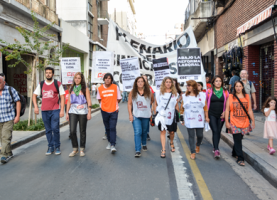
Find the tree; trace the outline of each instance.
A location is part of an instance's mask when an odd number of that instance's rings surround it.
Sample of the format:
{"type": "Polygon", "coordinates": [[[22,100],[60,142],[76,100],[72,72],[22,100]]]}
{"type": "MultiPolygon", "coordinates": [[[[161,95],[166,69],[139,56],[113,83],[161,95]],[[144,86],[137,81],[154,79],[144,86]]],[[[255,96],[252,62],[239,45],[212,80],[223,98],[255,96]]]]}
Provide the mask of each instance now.
{"type": "MultiPolygon", "coordinates": [[[[7,67],[15,67],[20,63],[24,65],[28,69],[23,73],[28,74],[32,74],[32,78],[31,89],[30,93],[33,94],[34,85],[35,79],[35,75],[36,69],[42,69],[46,66],[55,66],[59,65],[59,60],[61,56],[62,58],[62,54],[70,45],[66,44],[61,47],[58,45],[53,45],[54,41],[50,40],[45,41],[41,38],[48,38],[55,37],[55,34],[48,34],[47,31],[54,25],[54,21],[41,29],[34,12],[33,11],[31,14],[34,22],[33,29],[32,31],[26,29],[22,27],[15,27],[23,37],[26,43],[22,44],[16,39],[14,39],[14,44],[7,43],[0,38],[0,43],[6,45],[0,49],[0,50],[5,56],[6,61],[15,60],[15,64],[11,64],[7,67]],[[33,60],[32,64],[25,61],[22,56],[27,54],[33,56],[33,60]],[[44,62],[39,59],[42,55],[45,60],[44,62]]],[[[30,126],[31,115],[32,109],[32,99],[31,97],[29,109],[28,126],[30,126]]]]}

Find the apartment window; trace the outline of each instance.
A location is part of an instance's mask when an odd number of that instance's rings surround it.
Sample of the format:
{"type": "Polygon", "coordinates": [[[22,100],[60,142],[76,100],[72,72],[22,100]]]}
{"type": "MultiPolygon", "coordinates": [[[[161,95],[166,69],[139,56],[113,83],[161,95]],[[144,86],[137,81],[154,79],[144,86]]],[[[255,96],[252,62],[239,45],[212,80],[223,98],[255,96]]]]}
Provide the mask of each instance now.
{"type": "Polygon", "coordinates": [[[98,25],[98,36],[101,40],[102,30],[102,26],[100,25],[98,25]]]}
{"type": "Polygon", "coordinates": [[[88,19],[88,36],[91,40],[92,39],[93,33],[93,19],[89,14],[88,19]]]}
{"type": "Polygon", "coordinates": [[[92,0],[88,0],[88,9],[91,13],[92,11],[92,0]]]}
{"type": "Polygon", "coordinates": [[[92,63],[93,55],[92,56],[93,52],[93,44],[90,43],[89,46],[89,66],[92,67],[92,63]]]}

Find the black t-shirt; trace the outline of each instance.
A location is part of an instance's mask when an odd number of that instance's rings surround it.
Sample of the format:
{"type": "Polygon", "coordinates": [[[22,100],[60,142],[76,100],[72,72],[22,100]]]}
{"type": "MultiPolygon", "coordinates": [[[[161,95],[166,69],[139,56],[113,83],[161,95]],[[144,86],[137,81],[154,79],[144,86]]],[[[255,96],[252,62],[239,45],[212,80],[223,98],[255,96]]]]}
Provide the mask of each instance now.
{"type": "Polygon", "coordinates": [[[213,93],[212,92],[211,101],[210,99],[209,115],[211,115],[215,117],[220,118],[221,115],[223,111],[224,101],[224,94],[222,94],[221,98],[219,98],[213,93]]]}

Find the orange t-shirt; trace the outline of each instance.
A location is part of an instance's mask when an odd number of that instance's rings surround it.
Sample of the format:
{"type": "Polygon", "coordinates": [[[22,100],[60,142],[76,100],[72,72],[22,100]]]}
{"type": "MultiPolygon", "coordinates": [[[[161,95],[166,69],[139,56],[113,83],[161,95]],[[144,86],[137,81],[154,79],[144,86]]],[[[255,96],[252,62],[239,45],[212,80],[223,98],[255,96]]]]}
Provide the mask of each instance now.
{"type": "MultiPolygon", "coordinates": [[[[241,106],[239,102],[235,96],[234,98],[232,94],[229,95],[230,114],[230,122],[233,126],[234,125],[239,128],[245,128],[249,127],[250,122],[248,117],[244,110],[241,106]]],[[[249,96],[247,93],[244,98],[240,98],[240,100],[244,106],[248,113],[249,105],[249,96]]]]}
{"type": "Polygon", "coordinates": [[[113,84],[108,88],[105,88],[104,85],[102,85],[98,88],[99,94],[101,98],[101,108],[103,111],[111,113],[111,112],[115,112],[117,109],[117,100],[118,102],[117,93],[117,85],[113,84]]]}

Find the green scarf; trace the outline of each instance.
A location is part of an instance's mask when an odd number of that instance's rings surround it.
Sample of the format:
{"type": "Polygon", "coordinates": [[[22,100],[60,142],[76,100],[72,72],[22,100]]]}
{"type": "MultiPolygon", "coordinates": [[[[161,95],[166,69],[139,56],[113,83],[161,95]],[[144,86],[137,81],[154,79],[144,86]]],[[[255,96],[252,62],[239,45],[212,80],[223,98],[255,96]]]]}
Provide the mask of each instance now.
{"type": "Polygon", "coordinates": [[[221,98],[223,94],[223,89],[222,86],[218,92],[215,88],[213,90],[215,95],[219,98],[221,98]]]}
{"type": "Polygon", "coordinates": [[[74,92],[76,96],[78,96],[82,88],[81,84],[77,86],[76,85],[73,89],[73,93],[74,92]]]}

